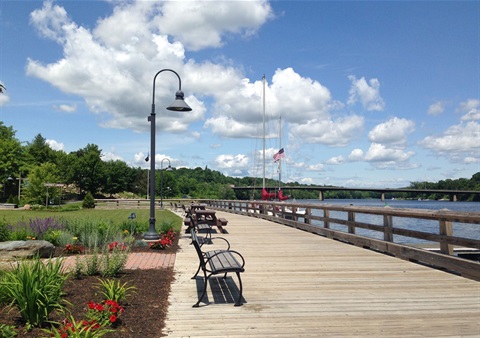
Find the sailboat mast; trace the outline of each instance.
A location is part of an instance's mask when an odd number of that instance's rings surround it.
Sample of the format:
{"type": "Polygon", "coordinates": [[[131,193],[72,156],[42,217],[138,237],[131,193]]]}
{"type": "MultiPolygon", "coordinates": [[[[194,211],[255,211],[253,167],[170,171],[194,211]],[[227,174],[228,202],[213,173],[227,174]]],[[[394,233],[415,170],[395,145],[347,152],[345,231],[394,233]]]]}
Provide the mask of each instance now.
{"type": "MultiPolygon", "coordinates": [[[[282,149],[282,118],[280,115],[279,120],[279,149],[282,149]]],[[[278,161],[278,174],[279,178],[278,179],[278,190],[281,190],[281,157],[278,161]]]]}
{"type": "Polygon", "coordinates": [[[266,146],[266,142],[265,137],[266,139],[265,118],[265,75],[264,73],[262,78],[263,86],[263,186],[262,186],[264,189],[266,184],[265,179],[265,173],[266,161],[265,152],[266,146]]]}

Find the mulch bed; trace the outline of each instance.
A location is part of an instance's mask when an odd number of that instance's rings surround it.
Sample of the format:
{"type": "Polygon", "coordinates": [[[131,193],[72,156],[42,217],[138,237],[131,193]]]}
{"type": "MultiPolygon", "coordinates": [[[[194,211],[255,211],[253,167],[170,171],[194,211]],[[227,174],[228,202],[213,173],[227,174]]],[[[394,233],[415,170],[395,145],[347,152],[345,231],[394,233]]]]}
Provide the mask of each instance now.
{"type": "MultiPolygon", "coordinates": [[[[170,291],[170,286],[174,279],[174,273],[173,268],[167,269],[133,270],[126,270],[120,276],[122,283],[127,282],[127,285],[136,287],[136,293],[127,298],[124,304],[125,311],[120,317],[119,324],[114,328],[115,332],[102,336],[108,338],[119,337],[134,338],[138,337],[147,338],[153,338],[166,336],[162,334],[168,309],[168,298],[170,291]]],[[[81,279],[68,278],[63,290],[68,294],[63,298],[73,305],[67,308],[76,320],[84,319],[88,301],[99,302],[103,300],[98,289],[98,276],[88,276],[81,279]]],[[[25,326],[20,320],[18,312],[15,308],[10,311],[4,306],[0,306],[0,324],[15,325],[19,332],[18,337],[46,337],[45,333],[38,327],[26,332],[25,326]]],[[[171,247],[161,251],[167,253],[175,253],[178,248],[178,235],[171,247]]],[[[133,247],[131,252],[150,252],[153,250],[146,247],[133,247]]],[[[51,314],[50,320],[60,322],[65,317],[58,314],[51,314]]]]}

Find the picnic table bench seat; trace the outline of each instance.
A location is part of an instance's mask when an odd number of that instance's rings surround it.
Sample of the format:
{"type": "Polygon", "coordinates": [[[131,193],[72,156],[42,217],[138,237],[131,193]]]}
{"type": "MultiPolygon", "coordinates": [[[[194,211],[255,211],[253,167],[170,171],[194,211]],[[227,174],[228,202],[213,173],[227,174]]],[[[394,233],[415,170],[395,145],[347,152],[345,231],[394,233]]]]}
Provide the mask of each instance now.
{"type": "Polygon", "coordinates": [[[238,252],[230,249],[230,245],[228,241],[221,237],[216,237],[211,240],[220,239],[225,240],[228,244],[228,248],[223,250],[202,251],[203,243],[201,244],[194,229],[191,229],[191,238],[199,259],[199,266],[195,275],[191,278],[195,280],[201,269],[204,275],[204,288],[202,293],[197,302],[193,307],[199,307],[199,305],[206,293],[207,289],[208,279],[213,275],[224,274],[223,278],[225,279],[228,273],[236,273],[239,283],[239,293],[234,305],[235,306],[242,306],[242,298],[243,288],[240,273],[244,272],[245,261],[242,255],[238,252]]]}

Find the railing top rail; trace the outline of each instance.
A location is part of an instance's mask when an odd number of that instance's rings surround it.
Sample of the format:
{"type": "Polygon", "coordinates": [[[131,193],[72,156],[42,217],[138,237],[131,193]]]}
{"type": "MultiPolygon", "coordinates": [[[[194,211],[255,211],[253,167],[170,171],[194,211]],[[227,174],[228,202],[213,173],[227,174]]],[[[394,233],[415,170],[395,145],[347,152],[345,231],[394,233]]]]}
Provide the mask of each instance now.
{"type": "Polygon", "coordinates": [[[251,205],[273,205],[280,208],[285,207],[294,208],[311,209],[337,211],[342,211],[347,212],[351,211],[366,214],[383,215],[410,218],[415,218],[435,220],[441,220],[466,223],[480,224],[480,212],[465,212],[453,211],[445,209],[438,210],[406,208],[396,208],[388,206],[383,207],[361,206],[322,204],[293,203],[287,202],[257,201],[223,200],[221,202],[228,203],[242,204],[246,206],[251,205]]]}

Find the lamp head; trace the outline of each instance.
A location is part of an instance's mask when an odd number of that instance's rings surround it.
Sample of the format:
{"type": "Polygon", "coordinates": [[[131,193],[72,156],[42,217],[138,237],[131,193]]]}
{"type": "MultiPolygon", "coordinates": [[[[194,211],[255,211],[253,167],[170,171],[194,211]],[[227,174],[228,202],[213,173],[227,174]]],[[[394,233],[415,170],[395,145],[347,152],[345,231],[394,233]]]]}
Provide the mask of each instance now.
{"type": "Polygon", "coordinates": [[[164,170],[169,171],[173,171],[173,169],[170,165],[164,170]]]}
{"type": "Polygon", "coordinates": [[[175,100],[171,105],[166,108],[167,110],[176,111],[190,111],[193,109],[192,108],[188,106],[188,105],[184,100],[184,95],[183,91],[179,90],[180,91],[177,91],[175,96],[176,96],[175,100]]]}

